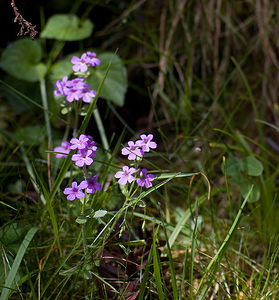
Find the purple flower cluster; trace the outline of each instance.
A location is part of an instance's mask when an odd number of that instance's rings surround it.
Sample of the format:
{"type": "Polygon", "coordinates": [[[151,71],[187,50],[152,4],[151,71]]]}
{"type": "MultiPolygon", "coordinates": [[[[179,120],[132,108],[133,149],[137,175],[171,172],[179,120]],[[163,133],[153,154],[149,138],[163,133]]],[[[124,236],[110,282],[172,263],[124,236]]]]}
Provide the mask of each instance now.
{"type": "MultiPolygon", "coordinates": [[[[122,170],[118,171],[114,176],[119,179],[118,184],[125,185],[132,182],[136,180],[137,184],[142,187],[144,186],[148,188],[152,186],[151,180],[152,182],[154,179],[154,174],[147,174],[147,169],[144,168],[137,171],[134,167],[129,168],[128,166],[123,166],[122,170]]],[[[137,140],[136,142],[130,141],[128,143],[128,147],[124,147],[121,152],[124,155],[128,155],[128,160],[137,160],[142,158],[145,152],[149,152],[151,148],[152,149],[156,149],[157,145],[153,140],[153,134],[145,135],[144,134],[140,136],[142,140],[137,140]]]]}
{"type": "MultiPolygon", "coordinates": [[[[82,100],[82,101],[89,104],[96,95],[96,90],[90,90],[90,86],[84,82],[84,78],[76,78],[69,81],[66,75],[62,80],[58,80],[54,85],[55,86],[54,95],[59,96],[61,95],[66,96],[66,101],[70,102],[82,100]]],[[[83,73],[87,71],[89,66],[93,67],[100,64],[100,60],[96,57],[96,53],[90,52],[86,52],[81,55],[81,59],[74,55],[71,60],[73,64],[72,69],[76,72],[81,71],[79,72],[83,73]]]]}
{"type": "Polygon", "coordinates": [[[61,82],[59,79],[54,85],[56,89],[54,92],[54,95],[57,96],[63,95],[66,96],[66,100],[69,102],[73,102],[74,100],[78,101],[82,98],[82,101],[89,104],[96,95],[96,91],[94,90],[90,90],[90,86],[84,82],[84,78],[76,78],[72,80],[68,80],[68,76],[64,76],[61,82]]]}
{"type": "Polygon", "coordinates": [[[128,143],[128,147],[124,147],[121,152],[123,156],[124,155],[128,155],[128,160],[135,160],[144,156],[144,152],[149,152],[151,148],[152,149],[155,149],[157,146],[156,142],[152,141],[153,137],[152,133],[147,136],[143,134],[143,135],[139,136],[141,137],[141,140],[137,140],[136,142],[130,141],[128,143]]]}
{"type": "Polygon", "coordinates": [[[95,67],[93,66],[100,65],[100,61],[97,57],[96,59],[96,53],[87,51],[89,52],[87,52],[82,54],[80,58],[76,56],[73,56],[71,60],[71,63],[75,65],[72,68],[74,72],[79,72],[84,73],[88,70],[88,66],[95,67]]]}
{"type": "MultiPolygon", "coordinates": [[[[53,149],[56,154],[56,158],[66,157],[69,153],[71,149],[76,151],[71,158],[75,163],[76,167],[82,167],[91,165],[94,162],[93,159],[96,155],[97,147],[93,139],[90,135],[81,134],[79,137],[70,139],[70,142],[64,141],[60,144],[62,145],[53,149]]],[[[95,176],[87,178],[78,185],[76,181],[72,181],[72,187],[65,188],[64,193],[67,197],[68,200],[80,199],[86,196],[82,190],[86,189],[86,193],[93,193],[97,190],[101,190],[101,184],[97,181],[98,177],[96,174],[95,176]]]]}
{"type": "Polygon", "coordinates": [[[101,185],[98,181],[97,183],[98,175],[95,175],[95,176],[88,178],[85,180],[84,180],[78,185],[76,181],[73,181],[72,183],[72,187],[69,187],[65,188],[63,193],[66,195],[67,195],[67,200],[71,200],[69,201],[75,200],[75,198],[80,199],[84,197],[86,195],[85,194],[82,190],[86,189],[86,193],[90,194],[95,192],[95,190],[101,190],[101,185]]]}
{"type": "Polygon", "coordinates": [[[73,138],[69,141],[71,142],[64,141],[60,144],[62,145],[54,148],[54,152],[56,153],[56,158],[60,158],[65,157],[69,154],[70,150],[77,150],[77,152],[76,153],[72,155],[72,161],[74,161],[76,166],[81,167],[85,165],[89,166],[93,163],[93,159],[96,155],[97,146],[95,144],[91,136],[82,134],[77,138],[73,138]]]}

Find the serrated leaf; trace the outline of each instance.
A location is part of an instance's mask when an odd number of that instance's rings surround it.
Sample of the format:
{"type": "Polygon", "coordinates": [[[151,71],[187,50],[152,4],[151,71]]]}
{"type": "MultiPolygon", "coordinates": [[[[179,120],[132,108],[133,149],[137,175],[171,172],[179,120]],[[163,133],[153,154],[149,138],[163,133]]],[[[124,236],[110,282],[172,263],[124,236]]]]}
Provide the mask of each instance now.
{"type": "Polygon", "coordinates": [[[89,37],[92,33],[94,24],[88,19],[81,21],[76,15],[70,14],[55,14],[49,18],[46,25],[44,30],[41,33],[40,37],[43,38],[54,39],[62,41],[75,41],[82,40],[89,37]]]}
{"type": "Polygon", "coordinates": [[[242,160],[243,170],[244,171],[249,175],[252,176],[259,176],[261,175],[263,171],[263,167],[262,163],[258,160],[252,155],[246,157],[242,160]]]}
{"type": "Polygon", "coordinates": [[[85,217],[80,216],[76,218],[76,222],[79,224],[85,224],[86,223],[88,219],[85,217]]]}
{"type": "Polygon", "coordinates": [[[40,63],[42,56],[42,51],[41,46],[39,41],[33,41],[29,39],[22,39],[14,42],[7,48],[4,51],[0,63],[0,67],[15,78],[27,81],[34,82],[39,81],[41,76],[42,78],[46,72],[46,66],[42,63],[40,63]]]}
{"type": "MultiPolygon", "coordinates": [[[[242,181],[240,185],[240,191],[244,199],[247,195],[251,188],[251,187],[253,184],[252,182],[246,179],[242,181]]],[[[258,201],[260,197],[260,191],[258,186],[256,185],[254,185],[254,187],[247,201],[251,203],[254,202],[258,201]]]]}
{"type": "Polygon", "coordinates": [[[99,218],[104,217],[107,213],[107,211],[105,210],[98,210],[97,212],[96,210],[93,216],[95,218],[99,218]]]}
{"type": "Polygon", "coordinates": [[[97,57],[100,59],[101,63],[95,70],[90,70],[91,74],[87,80],[88,84],[90,85],[91,89],[97,90],[98,87],[104,77],[108,66],[112,59],[112,63],[108,75],[105,81],[101,91],[100,96],[105,99],[111,101],[119,106],[124,106],[124,101],[125,95],[127,88],[127,78],[126,69],[120,58],[113,53],[106,52],[108,53],[97,54],[97,57]]]}

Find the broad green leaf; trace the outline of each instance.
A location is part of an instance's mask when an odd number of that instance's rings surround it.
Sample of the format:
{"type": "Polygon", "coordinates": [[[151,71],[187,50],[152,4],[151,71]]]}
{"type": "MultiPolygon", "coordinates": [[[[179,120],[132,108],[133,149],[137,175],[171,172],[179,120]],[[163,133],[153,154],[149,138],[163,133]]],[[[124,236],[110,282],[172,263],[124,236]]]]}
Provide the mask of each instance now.
{"type": "Polygon", "coordinates": [[[70,76],[73,71],[72,69],[73,65],[70,61],[70,59],[63,59],[54,64],[51,69],[50,76],[50,80],[53,81],[62,80],[64,76],[70,76]]]}
{"type": "MultiPolygon", "coordinates": [[[[243,178],[240,185],[240,191],[244,199],[245,198],[246,198],[253,184],[250,180],[246,179],[243,178]]],[[[260,196],[260,191],[258,186],[256,185],[254,185],[254,187],[252,191],[249,196],[247,201],[251,203],[251,202],[255,202],[259,200],[260,196]]]]}
{"type": "Polygon", "coordinates": [[[263,167],[262,163],[258,160],[252,155],[251,155],[247,157],[245,157],[242,161],[243,169],[248,175],[253,176],[259,176],[261,175],[263,171],[263,167]]]}
{"type": "Polygon", "coordinates": [[[90,70],[91,74],[87,80],[88,83],[92,89],[96,90],[104,77],[108,66],[112,59],[112,63],[108,75],[105,81],[101,91],[100,96],[107,100],[111,101],[119,106],[124,106],[124,99],[127,88],[127,77],[126,70],[124,66],[119,57],[115,56],[115,53],[103,53],[99,55],[97,53],[97,57],[101,60],[101,64],[94,69],[95,70],[90,70]]]}
{"type": "Polygon", "coordinates": [[[88,19],[81,21],[76,15],[70,14],[58,14],[51,16],[48,20],[46,25],[40,36],[42,38],[55,39],[61,41],[75,41],[82,40],[89,37],[92,33],[93,29],[93,23],[88,19]]]}
{"type": "Polygon", "coordinates": [[[42,63],[40,63],[42,56],[42,51],[41,46],[39,41],[33,41],[29,39],[21,39],[12,43],[9,47],[4,50],[0,63],[0,67],[8,73],[18,79],[32,82],[39,81],[41,75],[43,77],[46,72],[46,66],[42,63]]]}

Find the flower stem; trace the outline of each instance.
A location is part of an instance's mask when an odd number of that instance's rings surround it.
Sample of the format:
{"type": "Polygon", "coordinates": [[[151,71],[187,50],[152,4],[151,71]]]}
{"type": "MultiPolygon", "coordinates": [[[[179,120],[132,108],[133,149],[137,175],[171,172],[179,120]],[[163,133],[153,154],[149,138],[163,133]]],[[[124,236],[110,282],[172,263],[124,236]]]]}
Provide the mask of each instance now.
{"type": "Polygon", "coordinates": [[[46,78],[42,77],[40,79],[40,89],[42,101],[44,109],[44,115],[46,126],[49,143],[50,149],[52,149],[52,142],[51,127],[50,123],[48,107],[47,96],[46,90],[45,79],[46,78]]]}
{"type": "Polygon", "coordinates": [[[97,126],[102,142],[105,151],[106,151],[108,159],[112,158],[111,157],[111,155],[109,151],[109,146],[105,131],[102,120],[101,119],[99,112],[97,107],[96,107],[93,112],[94,118],[96,122],[97,126]]]}

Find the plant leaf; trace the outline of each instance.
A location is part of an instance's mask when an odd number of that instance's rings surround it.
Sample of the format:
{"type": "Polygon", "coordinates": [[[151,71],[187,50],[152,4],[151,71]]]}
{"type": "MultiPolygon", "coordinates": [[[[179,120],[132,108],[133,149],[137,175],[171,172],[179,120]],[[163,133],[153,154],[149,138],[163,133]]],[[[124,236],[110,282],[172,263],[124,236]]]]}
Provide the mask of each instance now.
{"type": "MultiPolygon", "coordinates": [[[[245,198],[246,198],[253,184],[251,181],[245,178],[243,178],[240,184],[240,191],[244,199],[245,198]]],[[[258,186],[256,185],[254,185],[254,187],[252,191],[249,196],[247,201],[251,203],[254,202],[258,201],[260,197],[260,190],[258,186]]]]}
{"type": "Polygon", "coordinates": [[[225,169],[226,167],[226,175],[234,176],[239,175],[242,170],[242,164],[240,160],[232,154],[230,152],[229,155],[227,159],[226,160],[225,169]]]}
{"type": "Polygon", "coordinates": [[[262,163],[258,160],[252,155],[245,157],[242,161],[243,169],[248,175],[253,176],[259,176],[261,175],[263,171],[263,167],[262,163]]]}
{"type": "Polygon", "coordinates": [[[104,217],[107,213],[107,211],[105,210],[98,210],[97,212],[96,210],[93,216],[95,218],[99,218],[104,217]]]}
{"type": "Polygon", "coordinates": [[[40,37],[42,38],[55,39],[61,41],[75,41],[82,40],[89,37],[92,33],[94,26],[92,22],[88,19],[81,21],[76,15],[70,14],[55,14],[49,18],[46,25],[44,30],[41,33],[40,37]]]}
{"type": "Polygon", "coordinates": [[[119,57],[112,53],[107,52],[96,56],[101,60],[101,64],[92,72],[87,81],[91,88],[92,89],[96,90],[104,77],[109,64],[112,61],[111,67],[110,68],[109,73],[104,83],[103,87],[101,91],[100,96],[105,99],[111,101],[119,106],[124,106],[124,99],[127,88],[127,77],[126,70],[124,66],[119,57]]]}
{"type": "Polygon", "coordinates": [[[29,39],[21,39],[12,43],[9,47],[4,50],[0,63],[0,67],[15,78],[27,81],[34,82],[39,81],[40,77],[46,73],[46,67],[43,63],[39,63],[42,57],[42,51],[41,46],[39,41],[33,41],[29,39]]]}

